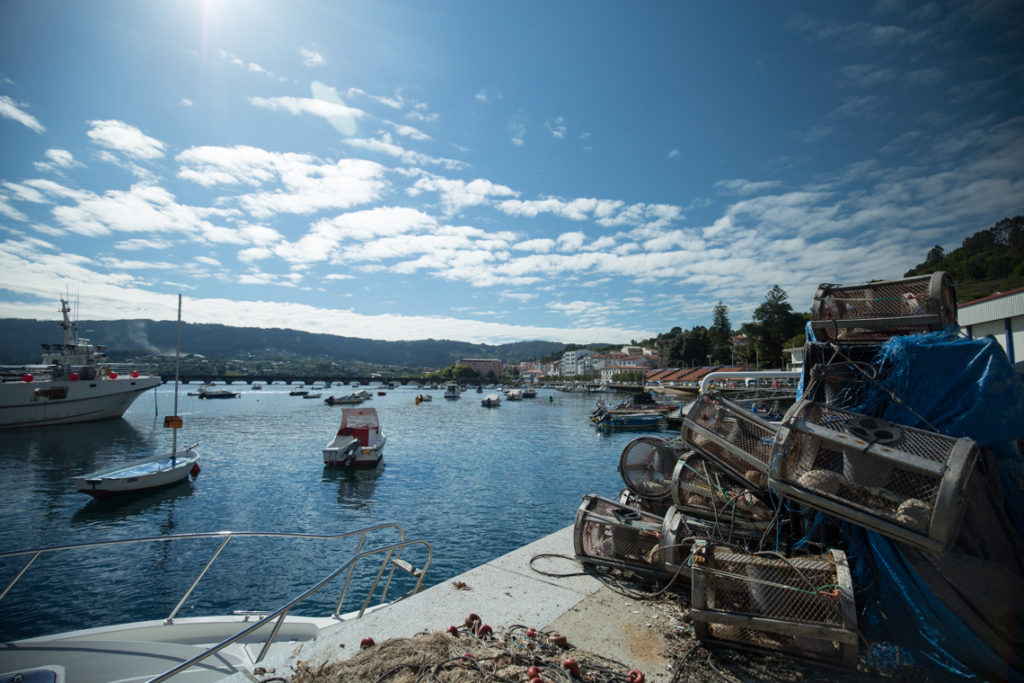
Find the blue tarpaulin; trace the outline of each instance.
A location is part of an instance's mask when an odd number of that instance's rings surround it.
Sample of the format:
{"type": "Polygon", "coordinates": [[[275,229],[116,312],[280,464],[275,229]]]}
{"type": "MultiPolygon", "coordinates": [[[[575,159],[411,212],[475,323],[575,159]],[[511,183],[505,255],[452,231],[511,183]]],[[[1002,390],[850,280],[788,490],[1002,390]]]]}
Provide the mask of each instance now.
{"type": "MultiPolygon", "coordinates": [[[[892,338],[878,348],[856,389],[840,398],[849,402],[843,408],[899,424],[974,440],[985,449],[971,480],[961,531],[953,550],[940,558],[904,546],[881,535],[849,523],[837,523],[847,540],[860,612],[860,629],[870,643],[876,643],[872,653],[881,668],[898,660],[917,666],[935,680],[1024,680],[1024,460],[1016,442],[1024,437],[1024,385],[1000,346],[992,339],[971,340],[957,337],[955,328],[941,332],[892,338]]],[[[843,354],[830,347],[830,363],[843,354]]]]}

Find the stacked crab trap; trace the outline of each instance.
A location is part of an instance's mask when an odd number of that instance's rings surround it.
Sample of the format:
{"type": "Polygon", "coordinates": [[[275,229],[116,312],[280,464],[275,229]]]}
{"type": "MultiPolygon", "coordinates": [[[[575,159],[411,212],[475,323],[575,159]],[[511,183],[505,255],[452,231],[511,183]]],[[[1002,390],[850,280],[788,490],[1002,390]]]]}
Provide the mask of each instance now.
{"type": "Polygon", "coordinates": [[[685,416],[679,438],[640,437],[623,449],[617,468],[625,485],[617,501],[587,495],[577,512],[574,537],[576,558],[583,563],[650,577],[680,578],[689,584],[695,634],[706,642],[772,651],[844,666],[856,665],[858,641],[853,588],[845,554],[823,538],[809,544],[797,529],[801,512],[822,513],[838,522],[852,524],[927,553],[942,555],[951,548],[963,517],[966,493],[979,451],[977,443],[855,412],[877,383],[879,369],[871,365],[880,346],[891,337],[943,329],[956,324],[956,298],[951,280],[945,273],[852,286],[821,285],[815,297],[804,364],[805,390],[779,423],[768,422],[718,391],[700,395],[685,416]],[[804,554],[778,552],[801,547],[804,554]]]}

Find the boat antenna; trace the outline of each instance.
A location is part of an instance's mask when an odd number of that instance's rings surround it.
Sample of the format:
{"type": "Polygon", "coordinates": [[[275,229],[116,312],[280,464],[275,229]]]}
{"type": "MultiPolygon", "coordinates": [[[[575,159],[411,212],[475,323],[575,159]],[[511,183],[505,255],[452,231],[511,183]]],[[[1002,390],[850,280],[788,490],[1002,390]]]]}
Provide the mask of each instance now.
{"type": "MultiPolygon", "coordinates": [[[[174,399],[174,416],[177,417],[178,413],[178,386],[179,378],[180,356],[181,322],[181,315],[182,297],[179,292],[178,298],[177,329],[175,368],[174,399]]],[[[177,429],[173,429],[172,449],[172,453],[176,453],[177,429]]]]}

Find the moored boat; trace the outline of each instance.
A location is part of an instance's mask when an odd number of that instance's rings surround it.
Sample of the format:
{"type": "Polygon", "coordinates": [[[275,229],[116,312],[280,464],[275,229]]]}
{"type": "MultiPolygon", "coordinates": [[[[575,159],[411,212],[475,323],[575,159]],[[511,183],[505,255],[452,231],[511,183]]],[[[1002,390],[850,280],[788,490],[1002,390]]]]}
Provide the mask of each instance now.
{"type": "Polygon", "coordinates": [[[71,479],[75,490],[98,499],[105,499],[120,495],[144,492],[168,486],[183,481],[190,475],[194,477],[199,474],[198,455],[194,450],[196,443],[183,450],[160,454],[138,460],[120,468],[92,473],[71,479]]]}
{"type": "Polygon", "coordinates": [[[203,384],[195,395],[202,399],[221,399],[236,398],[240,396],[240,392],[235,392],[225,388],[214,388],[213,386],[203,384]]]}
{"type": "Polygon", "coordinates": [[[444,398],[449,399],[456,399],[460,398],[461,390],[457,383],[448,383],[445,388],[444,398]]]}
{"type": "Polygon", "coordinates": [[[481,405],[484,407],[498,407],[501,403],[499,395],[496,393],[490,393],[485,396],[481,401],[481,405]]]}
{"type": "Polygon", "coordinates": [[[77,336],[77,324],[70,320],[70,306],[67,300],[61,298],[62,321],[60,325],[65,331],[64,342],[59,344],[44,344],[41,364],[3,368],[0,374],[0,428],[65,424],[120,417],[142,392],[162,384],[160,376],[145,375],[132,371],[121,374],[111,369],[103,345],[92,345],[89,340],[77,336]]]}
{"type": "Polygon", "coordinates": [[[360,394],[354,393],[350,393],[336,397],[332,395],[323,400],[328,405],[350,405],[362,403],[366,398],[360,394]]]}
{"type": "Polygon", "coordinates": [[[323,460],[325,465],[341,467],[372,467],[382,460],[382,451],[387,439],[381,428],[375,408],[344,408],[341,424],[333,440],[323,448],[323,460]]]}
{"type": "MultiPolygon", "coordinates": [[[[139,493],[172,485],[182,481],[190,475],[194,477],[199,475],[198,454],[194,450],[196,443],[180,451],[177,448],[177,429],[182,428],[182,420],[178,415],[178,365],[180,348],[176,352],[176,361],[174,391],[174,415],[165,417],[164,426],[171,429],[173,434],[171,452],[152,456],[135,461],[128,465],[73,478],[72,483],[77,491],[101,499],[132,493],[139,493]]],[[[181,300],[179,295],[178,321],[180,341],[181,310],[181,300]]]]}

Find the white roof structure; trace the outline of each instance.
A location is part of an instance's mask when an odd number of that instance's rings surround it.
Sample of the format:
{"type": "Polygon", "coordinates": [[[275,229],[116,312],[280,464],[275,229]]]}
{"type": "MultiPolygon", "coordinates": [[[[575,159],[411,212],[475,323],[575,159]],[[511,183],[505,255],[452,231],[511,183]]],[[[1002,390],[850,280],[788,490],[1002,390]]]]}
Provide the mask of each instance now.
{"type": "Polygon", "coordinates": [[[997,293],[984,298],[962,304],[958,308],[958,323],[970,338],[974,339],[991,336],[1001,345],[1012,363],[1024,361],[1024,287],[1003,293],[997,293]]]}

